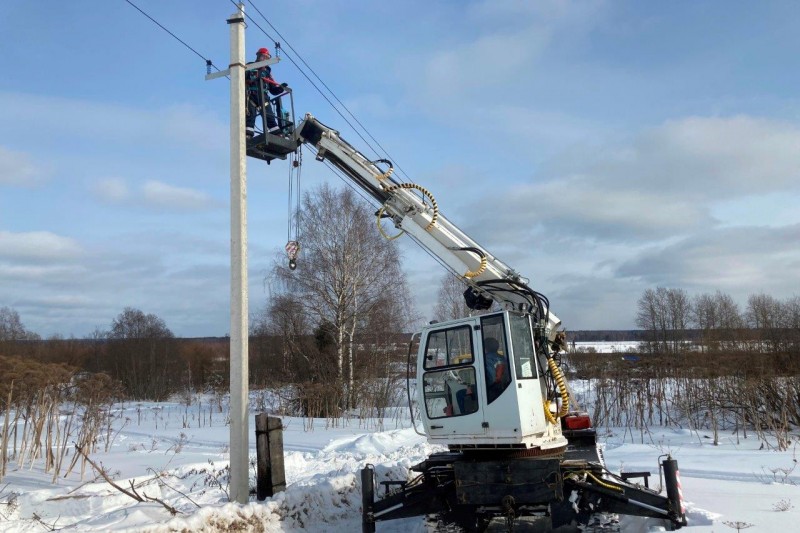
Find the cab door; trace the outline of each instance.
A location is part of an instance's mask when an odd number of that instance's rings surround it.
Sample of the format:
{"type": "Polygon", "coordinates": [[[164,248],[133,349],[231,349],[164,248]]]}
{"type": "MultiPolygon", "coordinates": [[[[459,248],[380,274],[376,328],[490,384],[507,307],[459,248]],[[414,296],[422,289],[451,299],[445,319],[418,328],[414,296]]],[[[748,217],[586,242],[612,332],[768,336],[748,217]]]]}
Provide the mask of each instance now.
{"type": "Polygon", "coordinates": [[[424,332],[421,341],[417,375],[421,377],[421,400],[420,411],[429,437],[466,436],[483,435],[485,431],[479,390],[480,368],[477,362],[474,330],[478,324],[477,319],[466,319],[460,321],[443,324],[441,328],[431,328],[424,332]]]}
{"type": "Polygon", "coordinates": [[[511,438],[518,437],[520,432],[518,400],[513,368],[511,364],[511,344],[508,337],[507,322],[507,312],[480,316],[480,326],[476,332],[476,342],[480,345],[479,363],[483,410],[483,423],[487,436],[494,438],[511,438]]]}

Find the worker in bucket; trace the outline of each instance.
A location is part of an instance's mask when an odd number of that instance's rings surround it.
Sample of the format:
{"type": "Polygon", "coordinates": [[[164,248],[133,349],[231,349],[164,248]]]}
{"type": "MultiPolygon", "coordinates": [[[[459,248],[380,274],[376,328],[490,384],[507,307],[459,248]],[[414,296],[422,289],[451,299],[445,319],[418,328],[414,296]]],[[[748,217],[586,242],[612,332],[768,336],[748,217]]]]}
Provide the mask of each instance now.
{"type": "MultiPolygon", "coordinates": [[[[255,133],[255,125],[256,117],[260,115],[263,106],[265,119],[264,131],[269,133],[278,134],[280,130],[277,117],[280,110],[275,110],[271,104],[269,95],[280,95],[289,89],[286,83],[279,84],[272,78],[270,66],[264,66],[259,68],[246,71],[246,100],[247,104],[246,113],[246,136],[251,139],[255,133]]],[[[256,52],[256,62],[271,59],[270,51],[263,47],[256,52]]]]}

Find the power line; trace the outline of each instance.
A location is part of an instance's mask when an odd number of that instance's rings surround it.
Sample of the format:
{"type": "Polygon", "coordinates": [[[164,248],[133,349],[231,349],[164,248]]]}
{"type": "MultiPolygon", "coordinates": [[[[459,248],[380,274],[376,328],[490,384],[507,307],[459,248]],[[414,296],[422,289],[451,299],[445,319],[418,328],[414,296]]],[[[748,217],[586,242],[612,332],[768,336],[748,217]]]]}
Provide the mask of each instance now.
{"type": "MultiPolygon", "coordinates": [[[[298,70],[340,116],[353,130],[361,139],[373,152],[378,157],[378,153],[364,136],[353,125],[347,118],[331,100],[317,85],[292,57],[288,52],[286,56],[294,65],[298,70]]],[[[277,42],[253,17],[246,13],[245,14],[246,18],[272,41],[277,42]]],[[[229,0],[232,4],[238,7],[236,0],[229,0]]]]}
{"type": "MultiPolygon", "coordinates": [[[[247,0],[248,2],[264,20],[276,33],[289,48],[308,69],[337,102],[348,114],[375,143],[383,152],[387,158],[394,160],[385,148],[381,144],[358,119],[342,101],[338,98],[334,92],[304,59],[301,54],[294,49],[288,41],[260,10],[252,0],[247,0]]],[[[408,177],[399,165],[395,161],[395,167],[401,172],[408,177]]],[[[378,152],[362,137],[365,142],[373,151],[378,152]]],[[[350,122],[345,119],[354,131],[358,133],[356,129],[350,122]]],[[[321,92],[318,87],[317,90],[321,92]]]]}
{"type": "MultiPolygon", "coordinates": [[[[406,176],[405,172],[394,160],[385,148],[380,143],[337,96],[333,91],[282,35],[251,0],[247,1],[276,33],[303,64],[325,88],[342,108],[346,111],[367,135],[372,139],[388,158],[393,160],[395,167],[406,176]]],[[[293,63],[298,70],[353,130],[377,156],[377,151],[341,112],[338,108],[305,72],[288,53],[287,58],[293,63]]],[[[205,62],[207,66],[211,66],[219,72],[219,68],[195,49],[135,4],[130,0],[124,0],[130,5],[205,62]]],[[[362,191],[358,189],[335,167],[325,161],[326,165],[348,186],[367,202],[374,205],[373,200],[364,195],[362,191]]],[[[413,241],[424,251],[453,274],[456,274],[454,270],[432,253],[415,238],[411,236],[413,241]]],[[[246,17],[273,42],[278,42],[249,15],[245,13],[246,17]]],[[[238,8],[238,3],[234,0],[230,0],[232,4],[238,8]]]]}
{"type": "Polygon", "coordinates": [[[214,67],[217,71],[221,71],[210,60],[206,58],[196,50],[152,17],[136,5],[130,0],[124,0],[130,5],[170,35],[203,60],[208,65],[214,67]]]}
{"type": "MultiPolygon", "coordinates": [[[[252,0],[246,0],[275,32],[286,46],[296,55],[298,59],[313,75],[355,122],[361,129],[380,149],[385,157],[393,161],[395,168],[401,173],[410,179],[406,173],[383,146],[358,119],[325,82],[292,46],[269,20],[252,0]]],[[[351,122],[305,72],[291,56],[291,54],[287,54],[288,58],[310,83],[362,140],[377,157],[379,152],[360,132],[351,122]]],[[[269,33],[247,14],[245,14],[248,19],[272,41],[277,42],[269,33]]],[[[238,5],[235,0],[230,0],[231,4],[238,5]]]]}
{"type": "MultiPolygon", "coordinates": [[[[394,161],[394,159],[381,144],[358,119],[333,91],[283,36],[275,27],[252,0],[247,1],[264,20],[277,34],[302,63],[324,87],[336,101],[381,150],[385,156],[394,161]]],[[[378,152],[371,144],[329,98],[306,73],[304,69],[292,58],[291,54],[286,54],[288,58],[309,82],[373,152],[378,156],[378,152]]],[[[166,27],[130,0],[124,0],[131,6],[204,61],[207,65],[212,67],[217,71],[221,70],[208,59],[166,27]]],[[[273,42],[278,42],[250,16],[245,13],[246,17],[273,42]]],[[[408,177],[404,170],[395,162],[395,167],[401,172],[408,177]]],[[[238,8],[236,0],[229,1],[238,8]]]]}

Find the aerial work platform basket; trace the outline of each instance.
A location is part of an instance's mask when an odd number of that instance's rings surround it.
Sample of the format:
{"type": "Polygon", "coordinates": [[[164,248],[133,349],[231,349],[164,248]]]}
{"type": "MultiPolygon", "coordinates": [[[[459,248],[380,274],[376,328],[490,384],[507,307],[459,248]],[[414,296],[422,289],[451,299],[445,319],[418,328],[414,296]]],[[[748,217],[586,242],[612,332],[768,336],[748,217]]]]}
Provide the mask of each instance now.
{"type": "Polygon", "coordinates": [[[299,142],[294,134],[295,130],[293,97],[291,89],[287,88],[284,92],[268,99],[268,104],[261,107],[260,112],[265,132],[259,132],[251,138],[247,139],[247,156],[263,160],[269,163],[275,159],[286,159],[288,155],[297,150],[299,142]],[[273,118],[277,124],[277,128],[267,129],[266,125],[270,123],[273,118]],[[288,97],[288,103],[283,99],[288,97]]]}

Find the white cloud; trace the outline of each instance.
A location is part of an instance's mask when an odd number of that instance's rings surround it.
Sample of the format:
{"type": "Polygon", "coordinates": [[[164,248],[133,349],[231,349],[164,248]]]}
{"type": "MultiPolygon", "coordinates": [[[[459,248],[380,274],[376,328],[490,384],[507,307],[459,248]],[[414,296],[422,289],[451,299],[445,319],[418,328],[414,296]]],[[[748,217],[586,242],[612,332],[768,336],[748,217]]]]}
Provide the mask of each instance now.
{"type": "Polygon", "coordinates": [[[428,115],[449,117],[466,113],[476,107],[489,107],[490,112],[501,106],[522,106],[531,109],[537,107],[531,103],[531,87],[549,71],[542,63],[551,48],[567,48],[580,41],[602,20],[603,2],[577,2],[558,0],[523,2],[515,0],[486,0],[457,6],[442,23],[452,29],[427,47],[424,54],[413,54],[413,61],[408,59],[399,60],[400,69],[399,80],[406,88],[406,100],[422,107],[428,115]]]}
{"type": "Polygon", "coordinates": [[[6,133],[18,137],[32,138],[47,146],[66,137],[73,141],[84,140],[94,143],[101,139],[119,144],[124,143],[135,145],[140,150],[146,147],[170,145],[226,153],[228,126],[216,118],[216,114],[195,105],[173,105],[156,108],[145,106],[123,105],[54,96],[45,96],[21,93],[0,93],[0,134],[6,133]],[[48,128],[42,129],[39,124],[48,124],[48,128]]]}
{"type": "MultiPolygon", "coordinates": [[[[723,223],[717,215],[726,214],[724,222],[730,225],[732,216],[716,206],[736,202],[739,225],[772,224],[772,214],[763,201],[748,206],[748,199],[770,193],[793,197],[800,195],[800,129],[790,124],[759,118],[738,116],[729,118],[691,117],[672,121],[642,133],[626,145],[575,150],[553,159],[540,169],[533,183],[524,183],[487,191],[484,198],[473,207],[486,231],[528,239],[537,236],[571,236],[586,240],[597,239],[608,242],[661,240],[688,235],[723,223]]],[[[788,217],[777,211],[775,216],[788,217]]]]}
{"type": "Polygon", "coordinates": [[[124,178],[107,178],[95,182],[91,187],[92,193],[102,201],[114,204],[125,204],[131,206],[141,206],[153,209],[164,210],[194,211],[203,210],[216,205],[215,201],[206,193],[189,188],[179,187],[155,180],[149,180],[136,190],[131,190],[124,178]]]}
{"type": "MultiPolygon", "coordinates": [[[[83,244],[86,251],[75,258],[65,252],[63,260],[58,257],[35,261],[37,251],[51,249],[60,242],[64,248],[72,240],[50,235],[12,234],[0,231],[0,301],[19,311],[26,326],[45,336],[52,333],[87,335],[97,326],[106,327],[125,306],[132,306],[162,316],[175,333],[188,335],[225,334],[229,324],[227,303],[229,274],[229,250],[224,241],[209,237],[204,240],[191,234],[171,231],[139,231],[132,233],[116,233],[106,241],[83,244]],[[25,244],[34,241],[39,244],[33,251],[27,250],[25,244]]],[[[257,298],[261,281],[258,272],[250,271],[252,301],[257,298]]]]}
{"type": "Polygon", "coordinates": [[[90,271],[79,265],[64,265],[55,260],[51,265],[31,264],[27,258],[15,257],[1,257],[0,258],[7,260],[8,264],[0,263],[0,282],[10,284],[29,283],[38,284],[44,281],[58,285],[86,275],[90,271]]]}
{"type": "Polygon", "coordinates": [[[83,309],[91,306],[95,303],[93,299],[84,294],[57,294],[23,299],[18,302],[18,305],[28,307],[34,307],[46,309],[52,314],[56,310],[64,310],[83,309]]]}
{"type": "Polygon", "coordinates": [[[529,68],[537,56],[547,43],[548,35],[545,31],[531,32],[527,29],[513,34],[503,33],[483,36],[474,41],[461,44],[432,54],[422,69],[422,86],[428,99],[433,99],[435,103],[441,100],[457,99],[461,97],[478,94],[493,86],[498,87],[507,84],[510,80],[519,76],[522,69],[529,68]]]}
{"type": "Polygon", "coordinates": [[[131,194],[127,184],[124,179],[113,177],[99,180],[92,185],[92,192],[100,199],[112,203],[118,203],[129,199],[131,194]]]}
{"type": "Polygon", "coordinates": [[[781,297],[786,296],[786,288],[797,290],[797,270],[800,266],[800,249],[796,246],[800,239],[800,224],[778,228],[758,227],[727,228],[700,232],[668,246],[655,247],[620,265],[616,273],[618,277],[641,279],[649,284],[671,286],[708,291],[719,288],[731,292],[764,290],[781,297]]]}
{"type": "Polygon", "coordinates": [[[14,233],[7,231],[0,231],[0,259],[11,260],[55,261],[76,258],[82,255],[83,251],[81,247],[74,239],[62,236],[46,231],[41,231],[14,233]]]}
{"type": "Polygon", "coordinates": [[[35,164],[27,153],[16,151],[0,146],[0,185],[6,185],[26,187],[34,187],[41,184],[45,174],[44,170],[35,164]]]}
{"type": "Polygon", "coordinates": [[[618,151],[614,157],[598,162],[594,172],[628,187],[655,190],[665,193],[709,200],[735,197],[744,194],[758,194],[779,190],[800,190],[800,128],[793,124],[751,116],[717,117],[700,117],[694,116],[671,121],[640,136],[630,147],[618,151]]]}
{"type": "Polygon", "coordinates": [[[142,197],[145,204],[151,207],[184,210],[200,210],[205,209],[214,205],[212,199],[205,193],[187,188],[176,187],[159,181],[151,180],[145,183],[142,189],[142,197]]]}

